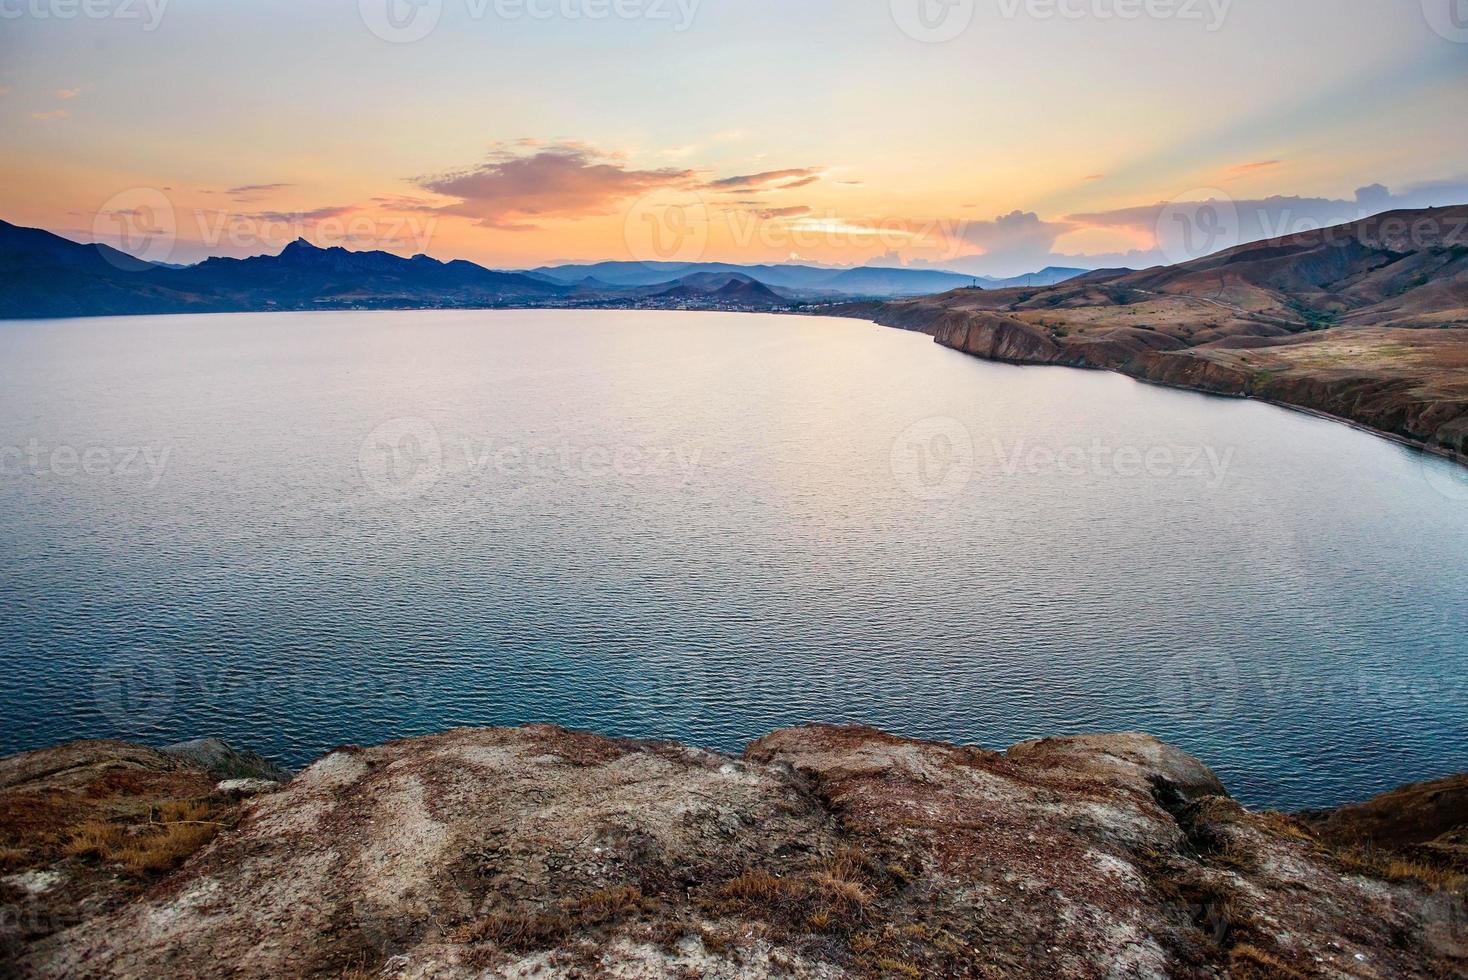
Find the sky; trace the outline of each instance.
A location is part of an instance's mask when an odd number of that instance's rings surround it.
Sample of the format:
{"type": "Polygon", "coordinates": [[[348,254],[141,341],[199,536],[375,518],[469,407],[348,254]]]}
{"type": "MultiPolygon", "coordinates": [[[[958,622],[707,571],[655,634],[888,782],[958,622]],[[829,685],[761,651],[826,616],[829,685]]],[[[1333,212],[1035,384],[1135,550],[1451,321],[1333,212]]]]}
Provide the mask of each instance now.
{"type": "Polygon", "coordinates": [[[0,218],[172,262],[273,252],[294,239],[516,268],[611,259],[904,265],[1013,276],[1049,265],[1142,267],[1192,256],[1190,251],[1352,219],[1389,208],[1468,203],[1468,0],[249,0],[0,0],[0,218]]]}

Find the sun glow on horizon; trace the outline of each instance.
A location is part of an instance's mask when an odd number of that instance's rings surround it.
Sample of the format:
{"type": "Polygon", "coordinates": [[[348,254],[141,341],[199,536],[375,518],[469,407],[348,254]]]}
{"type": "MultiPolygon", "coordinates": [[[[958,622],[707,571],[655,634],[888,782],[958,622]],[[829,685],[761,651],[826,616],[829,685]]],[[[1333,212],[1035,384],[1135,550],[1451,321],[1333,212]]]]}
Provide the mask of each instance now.
{"type": "Polygon", "coordinates": [[[1213,26],[1172,18],[1046,20],[1021,4],[1011,18],[985,10],[951,37],[928,36],[878,3],[867,9],[825,0],[795,7],[705,0],[675,25],[647,18],[498,20],[446,1],[436,22],[395,27],[357,10],[309,9],[270,0],[245,8],[220,3],[165,8],[154,25],[119,18],[9,19],[0,42],[0,121],[13,136],[0,151],[0,210],[7,220],[128,247],[140,196],[174,229],[173,262],[275,251],[293,239],[518,268],[563,261],[678,258],[741,262],[938,265],[976,274],[1016,274],[1046,265],[1146,265],[1158,259],[1155,220],[1167,202],[1203,195],[1227,200],[1264,226],[1347,220],[1369,210],[1468,200],[1468,130],[1438,124],[1463,113],[1468,50],[1420,20],[1363,0],[1333,1],[1224,6],[1226,17],[1213,26]],[[1117,46],[1140,53],[1115,72],[1117,46]],[[1276,84],[1279,66],[1291,66],[1289,88],[1276,84]],[[261,72],[261,50],[277,52],[261,72]]]}

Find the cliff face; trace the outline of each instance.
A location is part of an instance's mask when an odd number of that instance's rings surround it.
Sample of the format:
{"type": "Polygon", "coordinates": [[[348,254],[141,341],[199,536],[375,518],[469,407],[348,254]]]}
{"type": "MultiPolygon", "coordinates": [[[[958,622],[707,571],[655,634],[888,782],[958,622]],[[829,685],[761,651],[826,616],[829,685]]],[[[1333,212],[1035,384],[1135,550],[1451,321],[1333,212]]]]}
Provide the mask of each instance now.
{"type": "MultiPolygon", "coordinates": [[[[606,739],[544,726],[517,730],[470,730],[327,755],[283,787],[245,798],[144,749],[91,742],[84,763],[55,749],[0,764],[0,803],[45,802],[70,819],[92,799],[120,813],[126,785],[156,796],[159,776],[196,776],[219,833],[175,870],[111,894],[99,874],[128,872],[84,851],[43,855],[48,864],[3,879],[11,909],[36,909],[86,874],[99,897],[63,932],[35,931],[10,951],[22,976],[692,977],[1424,977],[1457,975],[1468,963],[1461,879],[1435,866],[1369,861],[1331,842],[1358,817],[1322,813],[1307,820],[1244,811],[1197,759],[1142,735],[1055,739],[1017,745],[1004,753],[907,740],[864,729],[817,727],[783,730],[752,744],[740,760],[672,745],[606,739]]],[[[1429,791],[1411,835],[1463,831],[1462,787],[1455,798],[1429,791]]],[[[34,825],[6,830],[20,850],[46,834],[34,825]]]]}
{"type": "Polygon", "coordinates": [[[983,312],[966,313],[950,312],[939,316],[933,323],[931,331],[936,341],[943,345],[989,359],[1025,363],[1060,363],[1065,359],[1061,347],[1040,331],[1016,319],[999,314],[983,312]]]}
{"type": "MultiPolygon", "coordinates": [[[[1146,381],[1218,394],[1258,398],[1334,416],[1410,443],[1462,459],[1468,456],[1468,330],[1356,328],[1265,338],[1254,332],[1259,323],[1250,323],[1243,334],[1194,346],[1170,333],[1127,326],[1121,313],[1108,329],[1103,319],[1074,334],[1052,324],[1057,316],[969,308],[970,297],[939,297],[921,301],[838,307],[831,312],[930,334],[938,344],[986,359],[1021,364],[1054,365],[1111,370],[1146,381]]],[[[1100,316],[1098,309],[1084,308],[1087,317],[1100,316]]],[[[1152,308],[1149,318],[1169,315],[1152,308]]]]}
{"type": "Polygon", "coordinates": [[[1112,370],[1144,380],[1224,394],[1261,398],[1338,417],[1468,462],[1468,206],[1382,214],[1356,223],[1238,247],[1178,265],[1135,272],[1116,270],[1093,273],[1046,288],[962,289],[909,301],[851,304],[823,311],[931,334],[942,345],[990,359],[1026,364],[1056,364],[1112,370]]]}

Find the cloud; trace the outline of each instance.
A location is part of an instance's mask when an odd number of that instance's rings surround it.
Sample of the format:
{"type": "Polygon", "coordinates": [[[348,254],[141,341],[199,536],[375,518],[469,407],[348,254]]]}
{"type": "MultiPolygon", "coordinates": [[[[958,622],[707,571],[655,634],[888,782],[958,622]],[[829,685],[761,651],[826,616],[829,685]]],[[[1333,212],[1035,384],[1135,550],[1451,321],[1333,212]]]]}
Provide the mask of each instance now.
{"type": "Polygon", "coordinates": [[[1029,268],[1035,263],[1046,264],[1059,237],[1075,228],[1070,221],[1048,221],[1040,218],[1035,212],[1015,210],[988,221],[967,221],[959,225],[959,237],[968,244],[981,249],[988,262],[996,266],[1029,268]]]}
{"type": "Polygon", "coordinates": [[[1253,172],[1275,168],[1280,165],[1283,161],[1279,160],[1267,160],[1240,164],[1229,168],[1228,173],[1234,175],[1241,175],[1253,172]]]}
{"type": "Polygon", "coordinates": [[[437,213],[440,208],[426,199],[404,195],[389,195],[370,198],[371,202],[388,211],[400,212],[437,213]]]}
{"type": "Polygon", "coordinates": [[[720,191],[748,191],[763,192],[793,189],[809,185],[821,179],[825,168],[793,168],[731,177],[714,180],[708,183],[709,188],[720,191]]]}
{"type": "Polygon", "coordinates": [[[983,253],[940,263],[946,267],[977,274],[1014,275],[1051,265],[1090,268],[1125,266],[1142,269],[1169,261],[1156,243],[1160,227],[1178,207],[1197,208],[1211,202],[1225,217],[1227,235],[1218,247],[1279,237],[1361,219],[1385,211],[1468,203],[1468,175],[1415,184],[1394,192],[1378,182],[1361,187],[1349,199],[1281,195],[1258,198],[1228,198],[1218,191],[1207,200],[1167,201],[1102,211],[1068,214],[1057,220],[1044,220],[1033,212],[1015,211],[990,221],[960,223],[956,238],[983,253]],[[1117,233],[1100,240],[1134,241],[1144,246],[1120,252],[1061,252],[1066,234],[1097,231],[1117,233]]]}
{"type": "Polygon", "coordinates": [[[7,86],[0,86],[0,97],[6,96],[11,92],[11,88],[7,86]]]}
{"type": "Polygon", "coordinates": [[[1082,179],[1083,181],[1090,182],[1096,181],[1104,179],[1107,175],[1100,173],[1095,173],[1093,174],[1085,175],[1082,179]]]}
{"type": "MultiPolygon", "coordinates": [[[[1237,227],[1232,238],[1241,243],[1279,237],[1356,220],[1387,210],[1421,208],[1468,202],[1468,176],[1409,186],[1397,194],[1378,183],[1359,188],[1351,199],[1275,195],[1270,197],[1236,199],[1214,194],[1209,200],[1225,209],[1225,213],[1237,227]]],[[[1079,226],[1128,230],[1144,237],[1154,236],[1161,221],[1180,205],[1167,200],[1151,204],[1098,212],[1071,214],[1066,220],[1079,226]]]]}
{"type": "Polygon", "coordinates": [[[661,189],[688,186],[697,179],[694,171],[679,169],[636,170],[628,168],[616,155],[596,150],[582,143],[564,142],[526,154],[497,149],[487,162],[467,169],[416,178],[414,182],[423,189],[458,200],[439,209],[441,213],[473,218],[482,226],[515,231],[534,227],[526,219],[547,218],[578,218],[612,213],[620,202],[661,189]]]}
{"type": "Polygon", "coordinates": [[[56,110],[33,112],[31,118],[44,121],[62,119],[69,117],[69,111],[64,109],[56,109],[56,110]]]}
{"type": "Polygon", "coordinates": [[[352,214],[361,209],[355,206],[329,206],[306,211],[289,212],[269,210],[240,215],[245,219],[269,223],[278,223],[294,225],[315,223],[352,214]]]}
{"type": "Polygon", "coordinates": [[[805,216],[812,213],[812,209],[807,206],[791,206],[787,207],[759,209],[753,212],[760,218],[765,220],[805,216]]]}
{"type": "Polygon", "coordinates": [[[82,88],[72,88],[70,89],[62,89],[56,90],[55,95],[58,99],[67,100],[79,96],[82,92],[82,88]]]}
{"type": "Polygon", "coordinates": [[[242,198],[251,198],[295,186],[289,183],[267,183],[261,184],[244,185],[227,189],[224,193],[230,196],[242,198]]]}

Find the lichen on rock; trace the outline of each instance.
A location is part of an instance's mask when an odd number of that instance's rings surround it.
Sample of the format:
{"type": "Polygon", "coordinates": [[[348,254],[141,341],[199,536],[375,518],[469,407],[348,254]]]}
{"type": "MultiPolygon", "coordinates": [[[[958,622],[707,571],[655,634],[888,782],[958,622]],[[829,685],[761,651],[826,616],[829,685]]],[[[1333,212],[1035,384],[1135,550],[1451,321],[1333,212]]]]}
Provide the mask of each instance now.
{"type": "Polygon", "coordinates": [[[41,977],[211,976],[225,962],[235,976],[482,977],[1426,977],[1462,974],[1462,881],[1390,873],[1344,851],[1306,819],[1247,812],[1200,761],[1152,738],[1135,734],[1039,740],[998,752],[901,738],[865,728],[814,726],[778,731],[752,744],[740,760],[672,744],[608,739],[546,726],[461,731],[374,747],[336,750],[275,791],[231,802],[237,816],[183,866],[61,931],[27,939],[17,961],[23,974],[41,977]]]}

